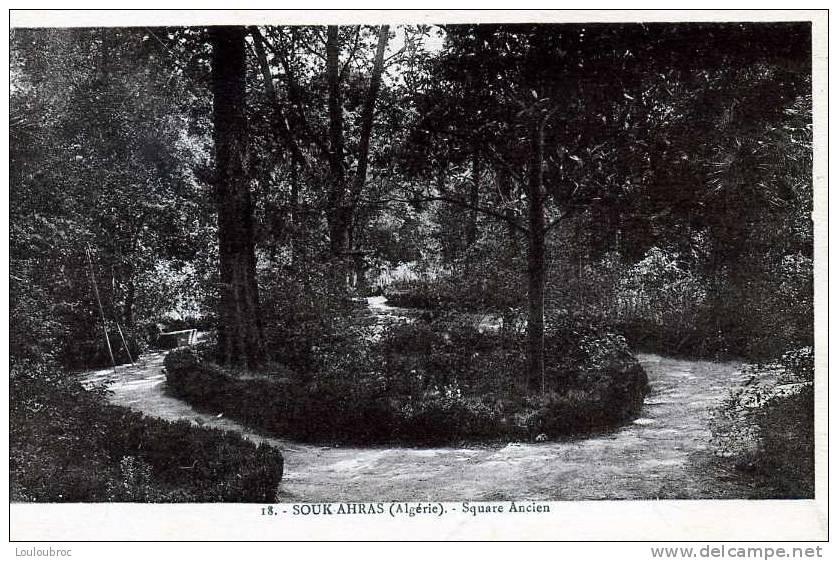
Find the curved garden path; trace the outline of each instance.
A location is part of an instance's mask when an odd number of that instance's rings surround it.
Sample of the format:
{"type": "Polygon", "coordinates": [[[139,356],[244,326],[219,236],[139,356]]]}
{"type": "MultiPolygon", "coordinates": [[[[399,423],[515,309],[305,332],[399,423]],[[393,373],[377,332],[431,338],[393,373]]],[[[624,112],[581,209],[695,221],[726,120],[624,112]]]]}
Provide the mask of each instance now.
{"type": "Polygon", "coordinates": [[[168,420],[186,419],[202,425],[235,431],[251,441],[266,441],[282,450],[285,460],[285,475],[277,493],[280,502],[429,500],[526,500],[698,498],[747,498],[759,492],[736,475],[723,470],[708,451],[708,412],[741,379],[740,364],[680,360],[648,354],[638,356],[649,376],[652,389],[639,419],[614,431],[584,439],[554,442],[431,448],[375,447],[324,447],[267,438],[222,416],[202,413],[167,393],[161,353],[147,356],[137,366],[91,372],[84,377],[85,384],[107,384],[111,402],[168,420]]]}

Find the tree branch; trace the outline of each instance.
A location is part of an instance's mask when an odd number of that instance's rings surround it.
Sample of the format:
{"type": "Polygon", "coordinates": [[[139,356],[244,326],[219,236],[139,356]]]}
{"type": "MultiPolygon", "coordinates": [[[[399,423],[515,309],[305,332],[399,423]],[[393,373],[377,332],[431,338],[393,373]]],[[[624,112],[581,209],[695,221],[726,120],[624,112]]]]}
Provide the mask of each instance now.
{"type": "Polygon", "coordinates": [[[328,160],[330,152],[328,147],[319,135],[314,132],[308,120],[305,110],[305,106],[301,97],[299,85],[292,67],[286,53],[263,36],[263,42],[276,56],[282,65],[289,99],[292,105],[296,110],[297,117],[301,124],[306,142],[313,144],[317,147],[322,157],[328,160]]]}
{"type": "Polygon", "coordinates": [[[360,25],[356,27],[356,31],[353,46],[346,61],[343,66],[340,72],[341,79],[345,80],[347,73],[349,67],[352,60],[353,60],[358,48],[361,29],[360,25]]]}
{"type": "Polygon", "coordinates": [[[550,231],[561,223],[564,219],[568,217],[570,213],[563,213],[562,215],[546,224],[544,229],[545,233],[550,231]]]}
{"type": "Polygon", "coordinates": [[[497,219],[507,223],[517,230],[525,234],[529,233],[528,229],[512,218],[498,211],[479,205],[474,205],[462,200],[451,197],[436,195],[424,195],[411,198],[402,198],[394,197],[382,198],[371,201],[362,201],[366,204],[370,206],[383,203],[394,203],[417,204],[432,202],[442,202],[454,205],[465,209],[472,210],[497,219]]]}
{"type": "Polygon", "coordinates": [[[358,162],[350,192],[351,202],[353,206],[361,194],[366,179],[369,155],[370,140],[373,126],[375,106],[382,80],[384,52],[389,38],[389,25],[382,25],[379,29],[378,43],[373,66],[370,77],[370,83],[364,103],[361,118],[361,126],[357,158],[358,162]]]}
{"type": "Polygon", "coordinates": [[[273,81],[264,46],[264,38],[256,26],[250,26],[249,31],[253,39],[253,49],[259,64],[263,79],[266,96],[272,105],[274,125],[279,135],[291,152],[292,158],[304,168],[308,168],[308,162],[294,138],[290,130],[282,109],[273,81]]]}

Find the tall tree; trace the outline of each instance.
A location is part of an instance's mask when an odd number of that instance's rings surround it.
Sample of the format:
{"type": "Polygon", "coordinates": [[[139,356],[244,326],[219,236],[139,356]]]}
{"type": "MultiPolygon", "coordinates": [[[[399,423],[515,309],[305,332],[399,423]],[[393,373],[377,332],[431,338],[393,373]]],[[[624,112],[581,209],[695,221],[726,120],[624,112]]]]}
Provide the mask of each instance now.
{"type": "MultiPolygon", "coordinates": [[[[420,139],[426,131],[437,138],[437,148],[430,139],[425,141],[432,151],[468,153],[475,144],[498,174],[499,204],[485,207],[475,195],[480,183],[471,183],[472,192],[429,197],[483,213],[506,222],[510,229],[525,232],[527,241],[528,357],[527,381],[545,388],[544,367],[544,290],[548,266],[545,249],[548,234],[579,206],[599,197],[600,184],[574,186],[569,169],[578,167],[581,158],[571,151],[583,138],[584,129],[574,129],[573,123],[579,113],[585,113],[592,92],[609,100],[622,99],[627,77],[619,74],[620,80],[615,80],[615,68],[626,68],[627,48],[618,40],[616,28],[580,26],[483,25],[446,27],[446,44],[435,69],[437,79],[426,95],[425,117],[418,127],[420,139]],[[515,212],[516,188],[525,196],[526,212],[515,212]]],[[[604,103],[591,118],[606,119],[609,108],[604,103]]],[[[638,25],[623,34],[627,36],[644,32],[638,25]]]]}
{"type": "Polygon", "coordinates": [[[219,310],[219,350],[224,363],[250,367],[258,366],[264,360],[264,350],[258,291],[256,280],[256,262],[254,246],[254,224],[248,168],[248,139],[246,109],[246,58],[245,29],[241,27],[218,27],[211,30],[213,111],[217,193],[220,278],[221,284],[219,310]]]}
{"type": "Polygon", "coordinates": [[[336,256],[347,250],[348,219],[344,203],[346,185],[344,161],[344,130],[342,94],[340,84],[340,66],[339,55],[340,51],[338,26],[329,26],[327,30],[326,51],[326,72],[328,87],[329,145],[329,190],[327,216],[332,254],[336,256]]]}
{"type": "Polygon", "coordinates": [[[379,28],[377,45],[368,87],[360,117],[360,127],[356,168],[350,184],[347,180],[344,151],[345,141],[344,136],[343,105],[341,89],[341,70],[339,58],[339,27],[330,25],[327,31],[326,50],[326,70],[329,94],[328,101],[330,153],[330,191],[328,199],[328,215],[330,230],[331,249],[333,256],[342,256],[352,249],[352,239],[353,223],[359,199],[366,183],[370,145],[375,111],[375,107],[381,85],[384,66],[384,56],[389,36],[389,26],[385,25],[379,28]]]}
{"type": "Polygon", "coordinates": [[[540,384],[541,392],[545,391],[546,384],[544,369],[544,314],[546,261],[545,256],[545,241],[547,230],[545,211],[546,195],[544,184],[544,160],[545,126],[550,114],[536,105],[531,109],[529,133],[529,158],[527,166],[528,239],[527,252],[528,284],[528,319],[527,328],[528,350],[528,380],[530,384],[540,384]]]}

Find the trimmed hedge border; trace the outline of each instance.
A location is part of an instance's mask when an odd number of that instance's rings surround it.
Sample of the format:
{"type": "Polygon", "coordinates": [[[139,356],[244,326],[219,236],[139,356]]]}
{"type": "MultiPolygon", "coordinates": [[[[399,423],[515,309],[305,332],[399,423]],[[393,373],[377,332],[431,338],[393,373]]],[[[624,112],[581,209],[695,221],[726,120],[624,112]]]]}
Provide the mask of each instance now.
{"type": "Polygon", "coordinates": [[[168,387],[174,395],[212,413],[222,412],[228,417],[277,437],[300,441],[366,444],[394,443],[428,445],[467,441],[532,440],[544,434],[554,437],[577,435],[616,426],[636,417],[649,390],[647,374],[633,358],[618,365],[610,365],[590,382],[586,390],[531,397],[507,407],[480,398],[441,394],[419,397],[390,395],[376,388],[358,389],[344,381],[323,380],[305,385],[288,378],[239,377],[204,359],[192,349],[178,349],[168,354],[165,361],[168,387]]]}
{"type": "Polygon", "coordinates": [[[146,416],[127,408],[106,403],[104,397],[72,385],[56,389],[51,382],[13,378],[10,441],[12,502],[234,502],[257,503],[274,502],[283,471],[283,457],[279,451],[265,444],[256,445],[231,432],[194,425],[188,421],[171,422],[146,416]]]}

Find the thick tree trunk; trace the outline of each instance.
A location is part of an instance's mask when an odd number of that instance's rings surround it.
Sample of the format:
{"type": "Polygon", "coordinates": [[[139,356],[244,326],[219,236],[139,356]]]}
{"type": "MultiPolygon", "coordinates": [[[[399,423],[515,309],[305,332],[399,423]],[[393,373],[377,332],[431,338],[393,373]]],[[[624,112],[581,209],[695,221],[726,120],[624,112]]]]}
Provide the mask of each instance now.
{"type": "Polygon", "coordinates": [[[546,231],[545,208],[545,194],[543,182],[543,154],[544,138],[543,119],[538,115],[534,115],[531,127],[531,139],[530,156],[528,164],[528,247],[527,255],[528,265],[528,323],[527,327],[528,353],[528,381],[530,385],[540,385],[541,391],[545,392],[546,386],[544,370],[544,291],[546,267],[545,262],[545,235],[546,231]]]}
{"type": "Polygon", "coordinates": [[[220,293],[218,337],[220,357],[226,364],[247,367],[256,367],[264,360],[264,351],[256,275],[253,214],[248,171],[248,146],[245,81],[246,65],[245,29],[240,27],[217,27],[211,29],[213,108],[215,152],[217,175],[216,193],[218,210],[218,232],[221,288],[220,293]]]}

